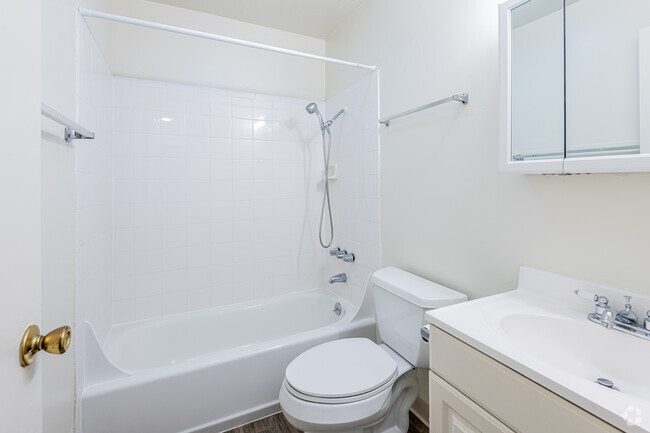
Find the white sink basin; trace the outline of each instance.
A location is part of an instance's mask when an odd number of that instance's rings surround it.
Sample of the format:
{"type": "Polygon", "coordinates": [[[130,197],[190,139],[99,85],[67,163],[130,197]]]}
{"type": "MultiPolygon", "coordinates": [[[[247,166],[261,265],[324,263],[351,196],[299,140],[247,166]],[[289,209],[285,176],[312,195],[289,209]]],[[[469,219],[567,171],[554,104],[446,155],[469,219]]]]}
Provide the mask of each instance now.
{"type": "MultiPolygon", "coordinates": [[[[584,289],[609,297],[611,307],[623,308],[622,291],[522,267],[519,286],[516,290],[428,312],[427,317],[431,323],[559,395],[624,431],[631,433],[650,433],[650,341],[614,330],[608,330],[588,320],[586,315],[594,310],[594,304],[579,298],[572,292],[576,289],[584,289]],[[595,382],[599,377],[613,382],[615,390],[595,382]]],[[[633,308],[638,314],[650,309],[650,297],[633,295],[633,308]]]]}
{"type": "Polygon", "coordinates": [[[594,382],[599,378],[604,378],[613,382],[616,389],[611,391],[624,393],[650,401],[650,342],[612,330],[608,330],[588,320],[578,320],[553,316],[522,314],[511,314],[500,319],[499,324],[501,329],[515,345],[542,361],[564,370],[585,381],[594,382]]]}

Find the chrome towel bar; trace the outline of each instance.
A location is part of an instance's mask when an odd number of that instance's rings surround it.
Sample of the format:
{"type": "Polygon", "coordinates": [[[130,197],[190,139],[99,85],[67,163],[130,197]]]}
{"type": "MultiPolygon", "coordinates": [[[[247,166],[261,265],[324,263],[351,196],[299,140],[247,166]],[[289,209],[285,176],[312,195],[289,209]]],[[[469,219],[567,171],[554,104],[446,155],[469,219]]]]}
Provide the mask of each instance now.
{"type": "Polygon", "coordinates": [[[460,95],[456,94],[451,96],[428,104],[403,112],[398,114],[386,117],[379,120],[379,123],[386,125],[387,127],[390,126],[390,122],[395,119],[409,115],[426,109],[453,101],[457,101],[462,103],[464,105],[468,104],[469,100],[469,93],[465,93],[460,95]]]}
{"type": "Polygon", "coordinates": [[[75,122],[48,106],[42,103],[41,106],[41,114],[64,126],[65,128],[65,132],[64,139],[68,142],[78,139],[94,139],[96,134],[79,125],[75,122]]]}

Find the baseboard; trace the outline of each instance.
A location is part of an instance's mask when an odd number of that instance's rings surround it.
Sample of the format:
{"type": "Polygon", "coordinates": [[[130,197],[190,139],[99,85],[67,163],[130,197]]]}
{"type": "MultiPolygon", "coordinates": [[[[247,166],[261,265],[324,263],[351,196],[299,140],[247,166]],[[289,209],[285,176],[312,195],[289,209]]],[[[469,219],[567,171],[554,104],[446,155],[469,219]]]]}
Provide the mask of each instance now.
{"type": "Polygon", "coordinates": [[[411,408],[411,412],[421,421],[429,428],[429,406],[422,398],[418,397],[414,403],[411,408]]]}

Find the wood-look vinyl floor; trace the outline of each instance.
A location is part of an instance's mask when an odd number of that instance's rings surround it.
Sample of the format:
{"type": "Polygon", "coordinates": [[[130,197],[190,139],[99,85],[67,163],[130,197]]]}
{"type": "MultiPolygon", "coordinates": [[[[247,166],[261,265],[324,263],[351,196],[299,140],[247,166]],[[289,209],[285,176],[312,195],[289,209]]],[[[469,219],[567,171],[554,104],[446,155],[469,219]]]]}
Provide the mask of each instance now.
{"type": "MultiPolygon", "coordinates": [[[[278,413],[269,417],[254,422],[231,430],[225,433],[302,433],[302,432],[293,427],[285,418],[282,413],[278,413]]],[[[410,412],[410,425],[408,433],[429,433],[429,429],[414,415],[410,412]]]]}

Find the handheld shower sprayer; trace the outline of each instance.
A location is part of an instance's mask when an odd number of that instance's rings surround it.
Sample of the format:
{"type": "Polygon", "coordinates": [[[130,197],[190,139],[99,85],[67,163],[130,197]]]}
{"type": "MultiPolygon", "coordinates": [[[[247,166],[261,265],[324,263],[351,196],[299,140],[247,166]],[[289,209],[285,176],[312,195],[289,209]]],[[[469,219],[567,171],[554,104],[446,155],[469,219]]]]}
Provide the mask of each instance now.
{"type": "Polygon", "coordinates": [[[331,119],[326,122],[325,123],[315,101],[306,106],[306,111],[310,114],[317,114],[321,130],[323,147],[324,175],[324,185],[325,185],[320,219],[319,234],[319,240],[322,247],[326,248],[330,247],[333,241],[334,233],[334,229],[332,215],[329,192],[329,186],[328,171],[331,147],[331,138],[330,127],[336,120],[340,116],[346,112],[347,108],[342,109],[331,119]],[[330,227],[330,237],[328,242],[323,241],[323,221],[326,207],[327,205],[330,227]],[[326,147],[325,133],[326,131],[329,139],[329,145],[326,147]]]}
{"type": "Polygon", "coordinates": [[[322,133],[324,133],[325,129],[324,122],[321,114],[315,102],[312,102],[306,106],[306,110],[309,114],[313,114],[316,113],[318,117],[322,133]]]}
{"type": "Polygon", "coordinates": [[[318,117],[321,129],[322,134],[329,130],[330,126],[334,123],[339,116],[347,112],[347,107],[345,107],[338,112],[333,118],[325,122],[315,102],[312,102],[306,106],[306,111],[310,114],[316,113],[318,117]]]}

